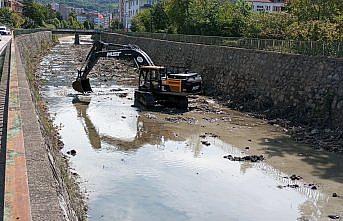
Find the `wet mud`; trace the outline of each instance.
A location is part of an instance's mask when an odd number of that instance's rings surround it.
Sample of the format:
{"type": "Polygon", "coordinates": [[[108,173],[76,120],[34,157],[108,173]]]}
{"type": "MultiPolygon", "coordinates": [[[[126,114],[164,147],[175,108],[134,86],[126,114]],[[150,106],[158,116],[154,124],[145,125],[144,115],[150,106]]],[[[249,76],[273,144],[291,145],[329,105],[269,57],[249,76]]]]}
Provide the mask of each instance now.
{"type": "Polygon", "coordinates": [[[343,164],[342,156],[326,152],[315,151],[312,147],[297,144],[285,132],[283,128],[224,107],[212,99],[202,96],[191,96],[190,107],[188,112],[158,107],[152,110],[144,110],[132,107],[134,88],[137,76],[133,65],[127,62],[109,61],[101,60],[90,76],[94,92],[89,105],[72,102],[77,95],[71,87],[71,83],[77,76],[77,70],[91,45],[72,46],[73,39],[66,37],[44,58],[37,74],[43,82],[41,90],[55,124],[60,128],[60,134],[64,147],[61,151],[69,157],[71,168],[87,198],[89,220],[267,220],[328,220],[343,216],[343,164]]]}

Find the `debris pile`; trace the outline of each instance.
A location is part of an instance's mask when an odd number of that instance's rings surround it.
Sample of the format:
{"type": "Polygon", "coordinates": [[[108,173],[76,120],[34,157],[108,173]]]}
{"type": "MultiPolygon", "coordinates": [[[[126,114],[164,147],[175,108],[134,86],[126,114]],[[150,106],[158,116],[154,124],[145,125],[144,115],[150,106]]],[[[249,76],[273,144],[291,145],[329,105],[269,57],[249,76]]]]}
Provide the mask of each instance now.
{"type": "Polygon", "coordinates": [[[257,156],[259,155],[255,155],[240,157],[235,157],[231,155],[224,156],[225,159],[229,159],[231,161],[246,161],[255,162],[253,163],[263,161],[265,159],[263,155],[257,156]]]}
{"type": "Polygon", "coordinates": [[[177,117],[166,117],[165,120],[172,123],[179,123],[184,122],[190,124],[196,124],[197,120],[195,118],[187,117],[175,116],[177,117]]]}

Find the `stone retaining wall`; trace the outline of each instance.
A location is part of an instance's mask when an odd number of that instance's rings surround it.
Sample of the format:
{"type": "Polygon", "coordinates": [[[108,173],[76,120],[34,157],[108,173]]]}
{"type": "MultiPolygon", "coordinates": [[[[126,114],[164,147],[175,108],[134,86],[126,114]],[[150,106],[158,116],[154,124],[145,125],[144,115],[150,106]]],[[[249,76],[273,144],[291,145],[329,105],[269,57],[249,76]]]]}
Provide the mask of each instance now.
{"type": "Polygon", "coordinates": [[[30,198],[32,220],[83,220],[84,216],[83,206],[80,202],[82,198],[75,199],[78,189],[72,179],[68,167],[67,162],[63,157],[59,149],[60,147],[57,132],[53,126],[46,111],[44,102],[41,100],[39,90],[39,83],[35,78],[34,74],[41,58],[54,44],[53,37],[51,32],[39,32],[25,35],[21,35],[15,38],[15,42],[17,51],[17,63],[19,83],[19,100],[21,108],[25,150],[30,198]]]}
{"type": "Polygon", "coordinates": [[[226,102],[231,106],[248,111],[255,111],[263,113],[270,117],[279,117],[288,119],[296,123],[307,124],[318,127],[336,127],[343,128],[343,59],[336,59],[277,53],[225,47],[173,42],[135,37],[131,37],[123,35],[103,33],[100,37],[102,41],[124,44],[136,44],[148,53],[157,65],[168,65],[185,66],[202,74],[206,94],[216,96],[226,102]]]}

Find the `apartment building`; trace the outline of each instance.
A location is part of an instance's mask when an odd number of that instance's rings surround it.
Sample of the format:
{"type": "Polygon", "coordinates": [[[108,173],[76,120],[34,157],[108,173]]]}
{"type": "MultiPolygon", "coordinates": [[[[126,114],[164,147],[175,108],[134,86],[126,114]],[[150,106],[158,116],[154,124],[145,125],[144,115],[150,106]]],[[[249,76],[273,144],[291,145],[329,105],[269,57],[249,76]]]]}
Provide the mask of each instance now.
{"type": "MultiPolygon", "coordinates": [[[[140,11],[151,7],[151,6],[159,1],[160,0],[124,0],[124,4],[123,9],[122,7],[123,12],[118,14],[123,14],[123,22],[126,29],[130,29],[131,25],[132,18],[137,15],[140,11]]],[[[121,4],[118,5],[121,6],[121,4]]]]}
{"type": "Polygon", "coordinates": [[[252,6],[253,11],[260,12],[280,12],[284,10],[286,2],[285,0],[247,0],[247,2],[250,2],[252,6]]]}
{"type": "Polygon", "coordinates": [[[9,7],[12,11],[20,13],[22,13],[23,5],[23,0],[0,0],[0,8],[5,7],[9,7]]]}

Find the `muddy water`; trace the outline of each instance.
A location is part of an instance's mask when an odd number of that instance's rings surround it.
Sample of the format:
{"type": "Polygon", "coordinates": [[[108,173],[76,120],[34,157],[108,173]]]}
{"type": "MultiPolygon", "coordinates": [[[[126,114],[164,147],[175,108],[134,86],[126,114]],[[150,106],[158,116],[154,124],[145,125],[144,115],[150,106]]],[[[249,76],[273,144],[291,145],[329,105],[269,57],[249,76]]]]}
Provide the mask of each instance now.
{"type": "MultiPolygon", "coordinates": [[[[257,142],[255,150],[244,150],[248,137],[259,137],[265,141],[274,137],[273,132],[259,120],[230,115],[230,122],[215,123],[204,117],[204,113],[191,112],[183,115],[167,113],[141,111],[131,106],[134,88],[116,85],[115,79],[105,83],[93,78],[94,92],[90,105],[72,104],[75,94],[70,85],[76,74],[76,68],[79,64],[79,58],[75,58],[81,48],[90,47],[85,45],[76,47],[71,44],[72,39],[66,38],[42,60],[39,73],[44,83],[42,90],[55,124],[60,127],[60,133],[65,146],[62,152],[67,155],[67,151],[75,149],[78,154],[70,159],[72,170],[77,173],[81,188],[87,196],[88,212],[89,220],[139,220],[143,221],[164,220],[297,220],[327,220],[330,213],[339,215],[343,212],[341,199],[331,199],[330,190],[338,191],[342,185],[341,178],[342,170],[335,171],[339,181],[318,178],[306,170],[301,170],[305,180],[292,181],[288,178],[292,172],[299,172],[292,165],[280,166],[288,163],[283,159],[275,163],[275,157],[259,163],[241,162],[233,162],[223,158],[224,155],[242,156],[254,153],[267,153],[259,151],[257,142]],[[324,187],[313,191],[307,184],[317,181],[324,187]],[[172,122],[177,118],[185,118],[186,122],[172,122]],[[204,131],[218,134],[221,136],[204,135],[204,131]],[[298,184],[299,188],[289,188],[287,184],[298,184]],[[233,124],[236,118],[245,124],[233,124]],[[202,144],[205,138],[209,146],[202,144]]],[[[296,158],[291,163],[306,168],[306,164],[296,158]]]]}

